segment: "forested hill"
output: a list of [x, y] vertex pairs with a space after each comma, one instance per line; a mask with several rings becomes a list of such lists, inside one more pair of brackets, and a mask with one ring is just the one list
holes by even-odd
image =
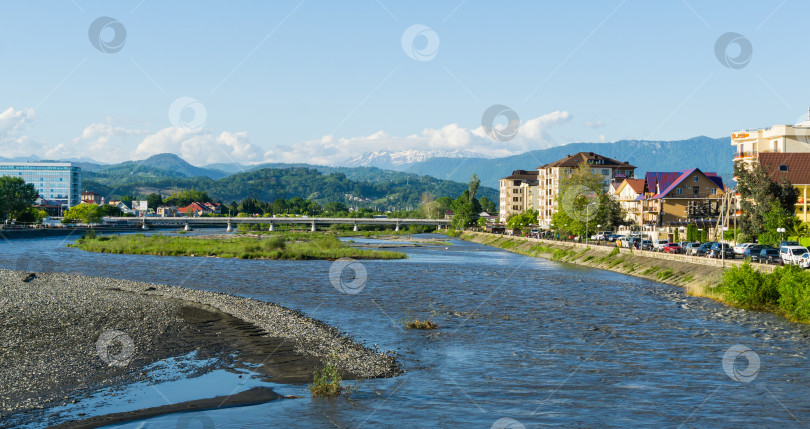
[[[155, 170], [151, 170], [149, 175], [136, 175], [132, 176], [108, 175], [101, 172], [85, 174], [83, 188], [103, 195], [109, 199], [126, 195], [138, 196], [156, 192], [166, 195], [180, 190], [195, 189], [207, 192], [211, 198], [228, 203], [246, 198], [253, 198], [268, 202], [281, 198], [301, 197], [321, 203], [335, 201], [361, 206], [373, 206], [382, 209], [406, 209], [418, 206], [422, 193], [429, 192], [437, 197], [446, 196], [455, 197], [463, 193], [467, 184], [405, 173], [395, 173], [386, 176], [386, 180], [352, 180], [343, 172], [325, 174], [311, 168], [293, 168], [266, 168], [232, 175], [216, 180], [205, 177], [175, 177], [159, 175]], [[477, 196], [484, 196], [493, 201], [498, 201], [498, 190], [481, 186]]]

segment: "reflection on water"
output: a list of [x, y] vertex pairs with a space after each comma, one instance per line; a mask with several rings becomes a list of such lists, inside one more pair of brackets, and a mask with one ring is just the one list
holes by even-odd
[[[806, 371], [810, 329], [772, 315], [732, 309], [709, 300], [685, 296], [681, 289], [623, 275], [521, 256], [477, 244], [453, 240], [451, 246], [404, 248], [410, 259], [390, 261], [363, 261], [369, 277], [360, 294], [342, 294], [329, 281], [330, 261], [275, 261], [92, 254], [65, 247], [63, 238], [0, 242], [1, 268], [15, 268], [18, 260], [45, 261], [44, 270], [165, 283], [246, 296], [291, 307], [336, 326], [367, 343], [398, 352], [407, 373], [397, 378], [359, 381], [353, 400], [287, 399], [257, 406], [205, 412], [218, 426], [285, 425], [308, 427], [403, 426], [465, 426], [488, 427], [504, 416], [528, 426], [539, 424], [592, 425], [608, 423], [620, 425], [798, 425], [810, 416], [810, 374]], [[749, 347], [759, 357], [760, 367], [751, 382], [732, 381], [723, 368], [725, 351], [738, 344]], [[412, 317], [430, 317], [441, 326], [437, 331], [405, 330], [401, 321]], [[170, 415], [146, 421], [148, 427], [174, 426], [178, 417]], [[729, 363], [740, 372], [749, 369], [744, 355]], [[146, 406], [132, 393], [132, 407]], [[217, 394], [232, 393], [224, 387]], [[289, 386], [302, 392], [304, 386]]]

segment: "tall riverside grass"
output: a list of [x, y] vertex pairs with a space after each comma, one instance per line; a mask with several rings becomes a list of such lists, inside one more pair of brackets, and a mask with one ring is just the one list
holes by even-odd
[[724, 273], [724, 280], [721, 290], [724, 299], [731, 303], [745, 308], [756, 309], [778, 308], [789, 318], [796, 321], [810, 321], [810, 273], [795, 265], [776, 268], [772, 273], [763, 273], [753, 268], [747, 261], [743, 265], [730, 268]]
[[315, 233], [280, 233], [259, 238], [247, 237], [236, 237], [224, 239], [201, 237], [183, 237], [158, 235], [146, 236], [142, 234], [97, 237], [80, 239], [73, 246], [92, 252], [123, 254], [144, 254], [166, 256], [213, 256], [227, 258], [254, 259], [288, 259], [292, 260], [353, 258], [358, 259], [405, 259], [406, 255], [400, 252], [366, 250], [350, 247], [339, 241], [336, 237]]

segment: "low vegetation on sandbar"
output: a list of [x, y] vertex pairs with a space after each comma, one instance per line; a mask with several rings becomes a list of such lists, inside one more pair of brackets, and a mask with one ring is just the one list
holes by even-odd
[[406, 255], [400, 252], [380, 251], [355, 248], [343, 243], [333, 236], [315, 233], [279, 233], [253, 237], [189, 237], [158, 235], [147, 236], [142, 234], [109, 236], [85, 237], [70, 245], [86, 251], [105, 253], [174, 256], [210, 256], [228, 258], [253, 259], [286, 259], [291, 260], [348, 258], [361, 259], [405, 259]]

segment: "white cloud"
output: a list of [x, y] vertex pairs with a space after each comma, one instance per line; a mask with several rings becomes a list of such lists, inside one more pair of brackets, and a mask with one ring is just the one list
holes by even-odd
[[594, 129], [602, 128], [606, 126], [602, 121], [598, 120], [594, 121], [589, 121], [584, 124], [586, 127]]
[[206, 130], [195, 132], [193, 130], [169, 127], [161, 130], [144, 138], [134, 151], [134, 158], [139, 159], [162, 153], [175, 153], [191, 164], [200, 165], [222, 162], [230, 163], [234, 162], [245, 163], [259, 162], [263, 160], [261, 150], [252, 144], [246, 132], [231, 133], [226, 131], [219, 134]]
[[47, 148], [38, 140], [23, 134], [23, 132], [35, 118], [34, 110], [29, 108], [19, 109], [9, 107], [0, 114], [0, 156], [9, 157], [28, 156], [43, 152]]
[[273, 147], [264, 154], [265, 160], [275, 162], [300, 162], [337, 165], [366, 152], [384, 151], [426, 150], [463, 150], [493, 157], [502, 157], [554, 146], [555, 142], [548, 132], [551, 128], [567, 123], [573, 118], [568, 111], [556, 111], [526, 121], [522, 123], [515, 138], [505, 142], [494, 140], [489, 137], [484, 127], [467, 129], [457, 124], [451, 124], [438, 128], [425, 128], [420, 133], [402, 137], [393, 137], [380, 130], [368, 136], [345, 138], [338, 138], [328, 135], [315, 140], [305, 141], [291, 145]]
[[0, 156], [18, 156], [36, 154], [49, 159], [63, 159], [75, 157], [84, 157], [110, 163], [144, 158], [161, 153], [173, 153], [196, 165], [224, 162], [252, 163], [267, 162], [303, 163], [337, 165], [366, 152], [383, 151], [408, 151], [462, 150], [492, 157], [507, 156], [550, 147], [556, 144], [549, 133], [550, 129], [569, 122], [573, 116], [568, 111], [555, 111], [523, 122], [512, 140], [504, 142], [492, 139], [483, 127], [468, 129], [454, 123], [437, 128], [426, 128], [417, 133], [403, 137], [391, 136], [381, 130], [367, 136], [349, 137], [324, 136], [318, 139], [264, 149], [252, 144], [247, 132], [215, 131], [209, 129], [195, 130], [170, 127], [156, 131], [143, 128], [121, 126], [111, 118], [87, 126], [79, 136], [54, 145], [46, 145], [22, 134], [34, 117], [34, 110], [10, 108], [0, 114]]

